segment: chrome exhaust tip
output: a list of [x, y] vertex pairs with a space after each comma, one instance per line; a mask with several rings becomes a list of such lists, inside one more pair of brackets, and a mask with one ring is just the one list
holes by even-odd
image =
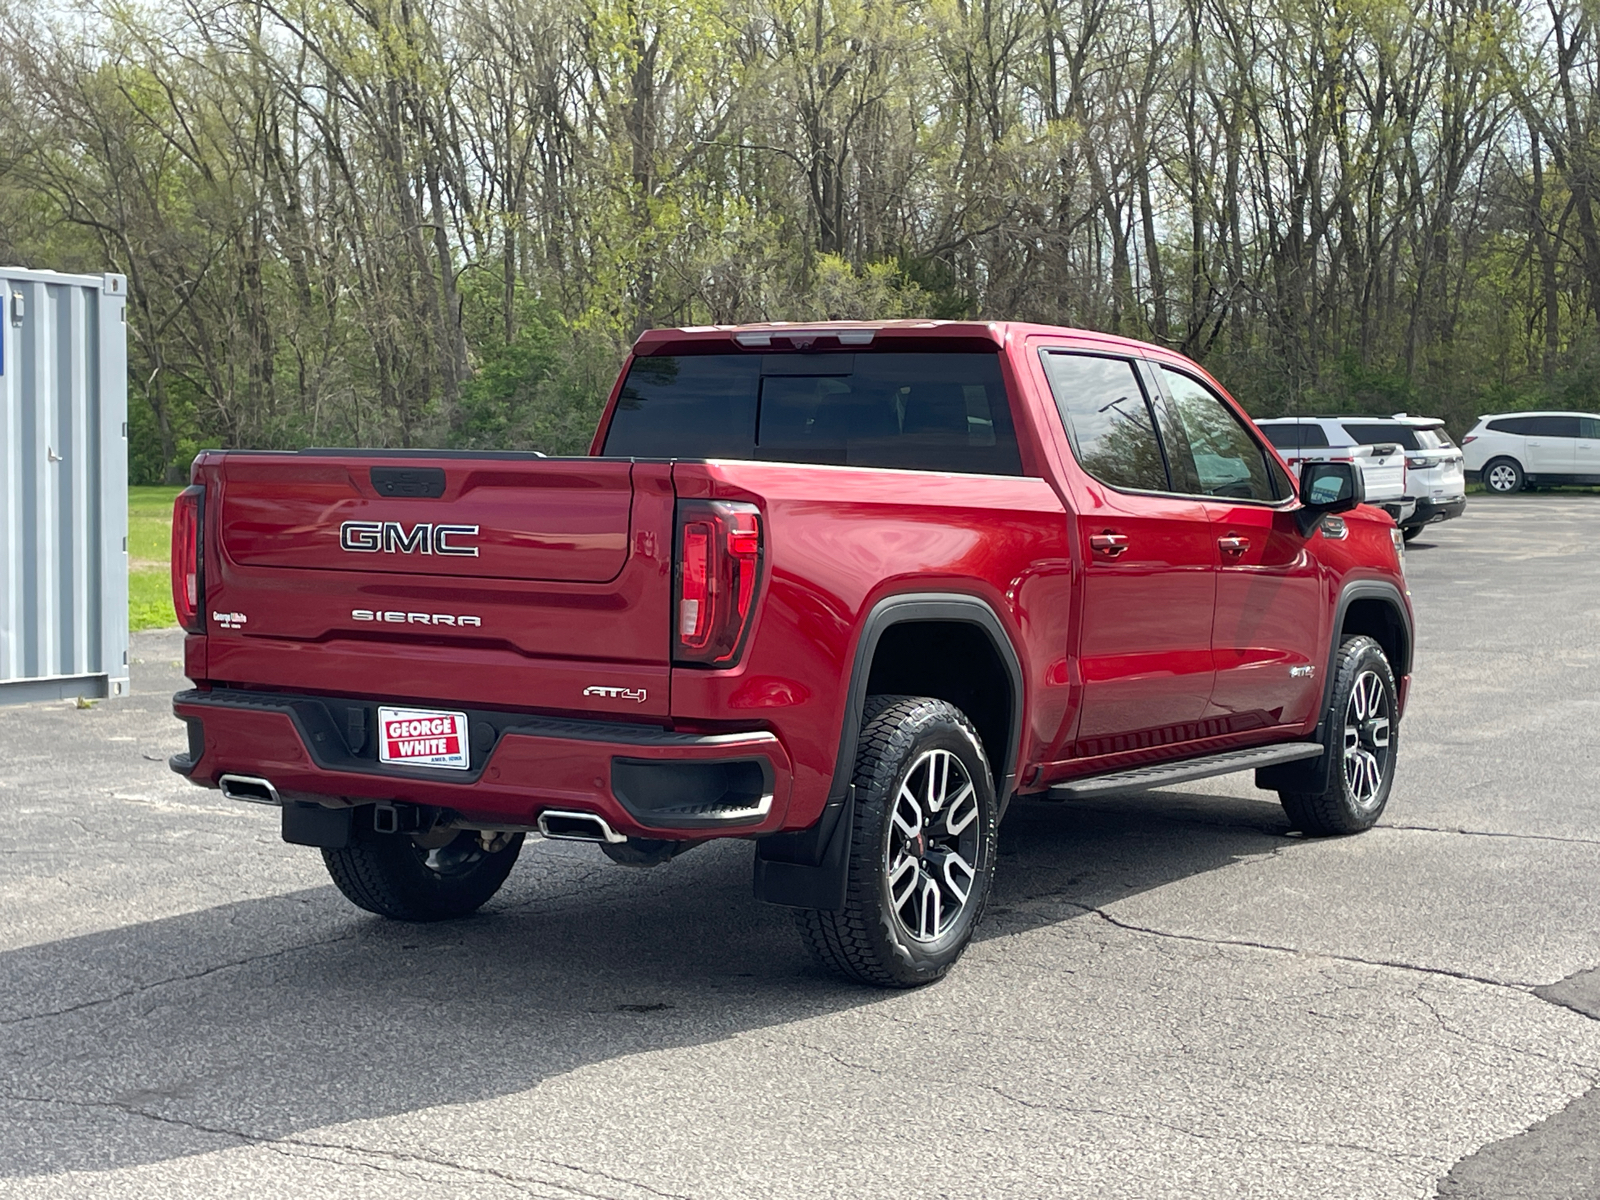
[[625, 842], [627, 838], [613, 830], [605, 820], [595, 814], [571, 811], [547, 810], [539, 814], [537, 822], [539, 832], [543, 837], [553, 840], [569, 840], [616, 844]]
[[224, 774], [218, 777], [218, 785], [224, 797], [235, 800], [268, 805], [281, 805], [282, 801], [274, 785], [264, 778], [232, 774]]

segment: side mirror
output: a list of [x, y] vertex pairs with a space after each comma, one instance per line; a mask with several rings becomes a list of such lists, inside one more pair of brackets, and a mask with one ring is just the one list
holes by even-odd
[[1302, 464], [1300, 476], [1301, 508], [1296, 511], [1296, 520], [1302, 536], [1309, 537], [1323, 516], [1348, 511], [1363, 503], [1365, 499], [1364, 479], [1358, 464], [1351, 462], [1322, 462], [1312, 461]]

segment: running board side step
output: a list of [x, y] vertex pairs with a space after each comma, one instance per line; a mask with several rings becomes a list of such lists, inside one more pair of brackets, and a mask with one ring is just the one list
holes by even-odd
[[1185, 782], [1316, 757], [1322, 754], [1324, 748], [1318, 743], [1295, 742], [1228, 752], [1156, 765], [1140, 767], [1051, 785], [1047, 795], [1054, 799], [1071, 799], [1115, 791], [1138, 790]]

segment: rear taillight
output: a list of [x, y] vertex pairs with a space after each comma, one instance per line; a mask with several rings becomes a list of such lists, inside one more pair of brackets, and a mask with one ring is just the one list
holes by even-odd
[[1463, 446], [1476, 440], [1477, 436], [1478, 435], [1469, 433], [1463, 437], [1462, 442]]
[[190, 633], [203, 633], [202, 512], [204, 488], [190, 485], [175, 498], [171, 535], [171, 578], [174, 609], [180, 626]]
[[753, 610], [761, 553], [760, 511], [749, 503], [688, 501], [679, 504], [676, 564], [675, 661], [724, 666], [736, 663]]

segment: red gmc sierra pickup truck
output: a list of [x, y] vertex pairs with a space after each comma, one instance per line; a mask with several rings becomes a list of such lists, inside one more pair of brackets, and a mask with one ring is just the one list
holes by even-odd
[[1306, 463], [1298, 481], [1221, 386], [1192, 362], [1159, 347], [1087, 332], [1020, 324], [905, 321], [653, 330], [637, 340], [586, 457], [435, 451], [202, 452], [174, 511], [173, 584], [192, 687], [174, 698], [189, 741], [174, 770], [229, 797], [280, 806], [285, 840], [320, 848], [333, 881], [355, 905], [390, 918], [428, 921], [473, 912], [500, 888], [528, 835], [591, 841], [618, 863], [652, 866], [714, 837], [753, 841], [755, 895], [795, 909], [801, 934], [821, 964], [871, 984], [906, 987], [938, 979], [960, 955], [981, 916], [995, 870], [997, 826], [1012, 796], [1071, 797], [1252, 769], [1306, 835], [1355, 833], [1376, 822], [1391, 788], [1414, 639], [1399, 530], [1364, 498], [1351, 463]]

